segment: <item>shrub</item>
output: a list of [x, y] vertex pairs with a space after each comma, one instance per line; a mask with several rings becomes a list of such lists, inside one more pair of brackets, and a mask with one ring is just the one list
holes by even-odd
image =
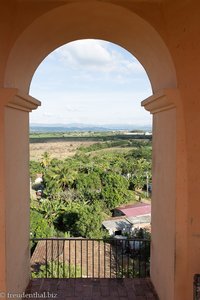
[[47, 265], [41, 265], [38, 271], [32, 271], [31, 274], [32, 278], [72, 278], [81, 277], [81, 268], [78, 266], [75, 267], [74, 265], [70, 264], [71, 265], [61, 262], [54, 261], [52, 262], [48, 262]]

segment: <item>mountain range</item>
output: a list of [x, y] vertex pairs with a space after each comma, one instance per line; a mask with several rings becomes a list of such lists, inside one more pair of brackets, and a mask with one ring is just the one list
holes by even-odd
[[144, 125], [124, 124], [104, 124], [100, 125], [90, 124], [75, 123], [63, 124], [53, 124], [31, 123], [30, 126], [30, 131], [33, 132], [53, 132], [74, 131], [99, 131], [128, 130], [136, 130], [151, 131], [151, 125]]

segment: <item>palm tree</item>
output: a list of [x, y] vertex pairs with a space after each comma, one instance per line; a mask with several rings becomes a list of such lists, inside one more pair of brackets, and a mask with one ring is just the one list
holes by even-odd
[[45, 169], [50, 165], [51, 159], [50, 154], [48, 152], [44, 152], [42, 156], [41, 164]]

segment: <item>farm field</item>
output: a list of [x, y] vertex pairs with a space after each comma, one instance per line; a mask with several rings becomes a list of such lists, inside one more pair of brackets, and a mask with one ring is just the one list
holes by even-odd
[[[88, 152], [93, 152], [93, 155], [98, 152], [102, 154], [109, 151], [124, 152], [128, 151], [134, 148], [137, 143], [141, 141], [145, 142], [151, 140], [151, 135], [148, 138], [143, 135], [139, 136], [125, 134], [117, 132], [116, 133], [110, 132], [68, 132], [64, 133], [56, 132], [50, 132], [46, 133], [30, 133], [30, 160], [40, 160], [44, 152], [48, 152], [52, 158], [62, 159], [74, 156], [77, 152], [78, 149], [84, 152], [84, 148], [86, 148]], [[87, 148], [94, 145], [95, 144], [98, 146], [93, 148], [91, 147], [91, 151]], [[98, 145], [102, 144], [102, 148]]]
[[55, 141], [47, 140], [46, 142], [30, 143], [30, 160], [34, 160], [36, 161], [41, 160], [41, 158], [44, 152], [48, 152], [50, 154], [51, 158], [55, 158], [62, 159], [74, 156], [76, 152], [79, 147], [87, 147], [97, 142], [83, 141], [84, 142], [76, 141]]

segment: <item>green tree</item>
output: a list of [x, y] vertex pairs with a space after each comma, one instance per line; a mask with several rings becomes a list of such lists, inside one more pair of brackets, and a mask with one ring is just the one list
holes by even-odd
[[74, 186], [78, 194], [80, 199], [88, 201], [92, 203], [94, 200], [98, 199], [101, 192], [102, 186], [100, 176], [98, 173], [99, 172], [90, 172], [89, 174], [81, 173], [78, 176], [75, 182], [75, 184]]
[[31, 272], [31, 277], [34, 278], [77, 278], [81, 276], [81, 270], [80, 266], [75, 266], [71, 264], [70, 265], [62, 262], [52, 261], [54, 262], [48, 262], [47, 265], [41, 265], [39, 269], [39, 270]]
[[110, 172], [102, 175], [102, 184], [103, 186], [101, 195], [106, 204], [109, 209], [113, 209], [117, 206], [124, 203], [128, 202], [133, 198], [133, 194], [128, 190], [129, 186], [129, 183], [127, 179], [120, 175]]
[[134, 168], [134, 172], [131, 177], [130, 182], [132, 182], [135, 189], [142, 189], [146, 182], [146, 174], [147, 172], [150, 178], [151, 171], [150, 173], [151, 164], [147, 161], [148, 160], [141, 158], [143, 159], [135, 160]]
[[51, 237], [55, 236], [55, 231], [53, 226], [49, 226], [49, 224], [47, 220], [45, 219], [44, 218], [42, 214], [37, 211], [33, 210], [31, 210], [30, 213], [30, 234], [31, 238], [40, 238]]
[[58, 199], [54, 199], [53, 201], [48, 199], [42, 199], [42, 201], [40, 201], [40, 205], [38, 207], [38, 211], [42, 214], [44, 219], [46, 219], [49, 225], [52, 226], [54, 221], [59, 214], [66, 210], [66, 207], [63, 202]]
[[51, 161], [51, 157], [49, 153], [48, 152], [44, 152], [42, 156], [41, 163], [41, 165], [43, 168], [47, 168], [49, 165]]
[[40, 163], [41, 162], [35, 161], [32, 160], [32, 162], [31, 160], [29, 164], [30, 176], [33, 183], [36, 178], [36, 176], [38, 173], [42, 173], [43, 175], [43, 168]]
[[65, 212], [59, 215], [54, 222], [55, 227], [59, 230], [65, 232], [70, 232], [70, 236], [79, 236], [91, 238], [99, 238], [103, 236], [103, 232], [101, 228], [103, 217], [103, 211], [102, 206], [100, 202], [94, 202], [93, 204], [89, 204], [85, 203], [84, 206], [81, 201], [80, 203], [72, 203], [70, 208]]
[[104, 234], [102, 227], [103, 216], [103, 212], [101, 203], [98, 200], [91, 205], [88, 205], [82, 208], [79, 212], [79, 217], [76, 223], [76, 225], [81, 236], [87, 237], [90, 238], [102, 238]]

